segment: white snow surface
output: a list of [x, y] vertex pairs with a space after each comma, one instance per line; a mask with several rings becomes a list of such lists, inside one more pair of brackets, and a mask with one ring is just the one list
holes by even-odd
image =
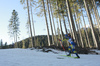
[[[55, 54], [51, 52], [46, 53], [46, 52], [37, 51], [36, 49], [32, 50], [28, 49], [21, 49], [18, 48], [14, 49], [0, 49], [0, 66], [100, 66], [100, 55], [85, 54], [79, 54], [80, 58], [81, 59], [74, 59], [74, 58], [59, 56], [61, 55], [65, 55], [65, 52], [63, 51], [53, 50], [53, 49], [51, 50], [59, 53], [57, 54]], [[75, 56], [74, 53], [73, 56]], [[59, 58], [61, 59], [58, 59]]]

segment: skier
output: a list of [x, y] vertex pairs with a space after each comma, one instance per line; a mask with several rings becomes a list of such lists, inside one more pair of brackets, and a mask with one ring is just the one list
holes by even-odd
[[[76, 54], [77, 58], [80, 58], [76, 51], [75, 52], [75, 47], [76, 45], [73, 39], [70, 34], [66, 34], [65, 36], [66, 40], [67, 38], [70, 45], [68, 48], [68, 50], [69, 54], [66, 56], [71, 56], [71, 49], [73, 53]], [[66, 41], [64, 40], [59, 40], [62, 41]]]
[[71, 56], [71, 49], [73, 53], [76, 54], [77, 58], [80, 58], [76, 51], [75, 52], [75, 47], [76, 45], [73, 39], [70, 34], [66, 34], [65, 36], [67, 40], [68, 38], [68, 41], [70, 45], [68, 48], [69, 54], [66, 56]]

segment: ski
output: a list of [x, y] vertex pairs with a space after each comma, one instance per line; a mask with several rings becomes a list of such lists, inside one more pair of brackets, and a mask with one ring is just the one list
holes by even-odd
[[64, 55], [59, 55], [61, 56], [73, 58], [78, 58], [76, 57]]

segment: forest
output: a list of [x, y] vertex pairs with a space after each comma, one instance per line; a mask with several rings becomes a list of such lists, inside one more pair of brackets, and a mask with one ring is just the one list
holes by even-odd
[[[2, 45], [2, 41], [0, 44], [1, 46], [0, 48], [25, 48], [42, 47], [61, 47], [60, 43], [58, 39], [64, 40], [65, 38], [65, 34], [69, 34], [70, 33], [74, 40], [77, 45], [77, 47], [84, 48], [95, 48], [100, 49], [100, 11], [99, 13], [100, 5], [100, 0], [20, 0], [20, 2], [24, 7], [24, 9], [27, 9], [28, 19], [27, 23], [27, 27], [29, 35], [29, 38], [24, 39], [20, 41], [17, 41], [17, 39], [19, 36], [19, 24], [17, 16], [18, 14], [16, 10], [13, 10], [11, 20], [10, 18], [9, 25], [9, 32], [10, 36], [14, 38], [14, 43], [13, 43], [9, 45]], [[45, 17], [46, 28], [47, 30], [47, 35], [37, 35], [36, 37], [35, 32], [36, 31], [35, 29], [33, 20], [33, 16], [32, 16], [34, 12], [32, 10], [33, 8], [37, 10], [37, 16], [41, 17]], [[62, 43], [64, 47], [68, 47], [69, 45], [68, 41], [67, 40], [63, 42]], [[88, 25], [89, 23], [89, 27]], [[50, 33], [51, 31], [51, 35]], [[55, 25], [56, 24], [58, 25]]]

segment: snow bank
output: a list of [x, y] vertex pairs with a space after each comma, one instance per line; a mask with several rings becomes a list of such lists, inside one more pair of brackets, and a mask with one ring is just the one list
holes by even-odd
[[[51, 52], [45, 53], [40, 51], [27, 49], [0, 49], [0, 66], [100, 66], [100, 55], [90, 55], [92, 54], [87, 55], [83, 54], [79, 54], [81, 58], [79, 59], [75, 59], [67, 57], [59, 56], [61, 55], [65, 55], [65, 52], [61, 51], [57, 51], [57, 50], [55, 51], [59, 53], [57, 54], [55, 54]], [[57, 59], [57, 57], [60, 57], [65, 59]], [[73, 56], [75, 56], [74, 53]]]

